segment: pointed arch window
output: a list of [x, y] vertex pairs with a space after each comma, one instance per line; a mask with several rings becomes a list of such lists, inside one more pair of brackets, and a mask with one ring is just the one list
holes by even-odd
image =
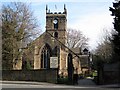
[[53, 50], [53, 55], [56, 56], [57, 56], [58, 51], [58, 47], [56, 46]]
[[50, 67], [50, 61], [51, 53], [51, 49], [49, 45], [47, 43], [43, 49], [42, 48], [41, 57], [41, 68], [44, 68], [49, 69]]

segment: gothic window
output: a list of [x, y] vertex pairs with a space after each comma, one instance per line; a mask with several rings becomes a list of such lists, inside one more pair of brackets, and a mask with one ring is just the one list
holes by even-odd
[[41, 53], [41, 68], [46, 68], [46, 69], [50, 68], [50, 62], [51, 50], [49, 45], [47, 44], [46, 44]]
[[55, 38], [58, 38], [58, 32], [55, 32], [54, 35]]
[[57, 56], [58, 49], [57, 45], [53, 50], [53, 55], [56, 56]]

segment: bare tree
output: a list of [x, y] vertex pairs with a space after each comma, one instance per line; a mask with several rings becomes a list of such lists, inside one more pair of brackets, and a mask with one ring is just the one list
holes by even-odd
[[98, 44], [98, 46], [96, 50], [95, 49], [95, 54], [99, 56], [101, 59], [102, 60], [106, 62], [110, 62], [112, 58], [113, 50], [113, 46], [111, 40], [112, 36], [111, 36], [113, 32], [113, 29], [112, 32], [108, 32], [105, 28], [104, 30], [104, 34], [105, 33], [102, 39], [102, 42]]
[[14, 64], [16, 60], [20, 58], [23, 51], [23, 48], [25, 48], [26, 44], [30, 42], [34, 37], [34, 35], [38, 34], [38, 30], [39, 31], [37, 22], [34, 16], [33, 17], [33, 13], [30, 9], [30, 6], [28, 4], [20, 2], [14, 2], [12, 3], [11, 3], [7, 5], [3, 5], [2, 10], [2, 60], [4, 65], [2, 66], [6, 66], [6, 64], [10, 66], [11, 66], [10, 68], [12, 68], [12, 66], [13, 62]]
[[83, 48], [87, 46], [88, 44], [88, 38], [85, 37], [80, 30], [70, 29], [68, 29], [67, 32], [67, 45], [69, 48], [73, 48], [78, 47]]

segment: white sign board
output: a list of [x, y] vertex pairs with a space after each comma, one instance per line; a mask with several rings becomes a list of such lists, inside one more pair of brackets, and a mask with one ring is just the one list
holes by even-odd
[[50, 68], [58, 68], [58, 57], [50, 57]]

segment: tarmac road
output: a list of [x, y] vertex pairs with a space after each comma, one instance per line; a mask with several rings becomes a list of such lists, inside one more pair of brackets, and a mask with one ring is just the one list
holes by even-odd
[[120, 90], [120, 88], [108, 88], [104, 86], [100, 86], [88, 85], [67, 85], [53, 84], [49, 83], [37, 82], [32, 82], [18, 81], [2, 81], [2, 83], [0, 83], [2, 85], [1, 89], [2, 87], [2, 90]]

